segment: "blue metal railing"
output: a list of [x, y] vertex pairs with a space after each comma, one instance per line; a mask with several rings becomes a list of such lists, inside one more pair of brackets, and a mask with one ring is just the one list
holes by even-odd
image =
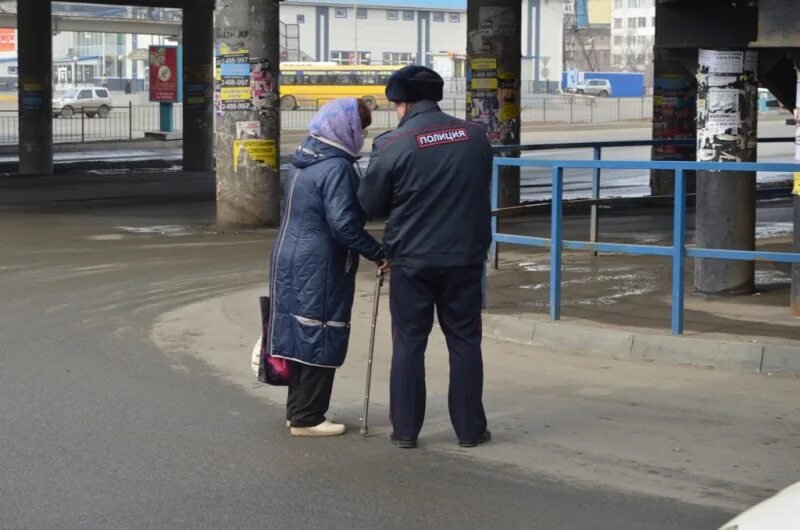
[[[652, 139], [650, 140], [631, 140], [596, 142], [558, 143], [517, 145], [503, 145], [493, 147], [497, 155], [569, 149], [580, 150], [592, 149], [593, 160], [602, 160], [604, 149], [639, 147], [689, 147], [696, 148], [696, 139]], [[599, 207], [597, 202], [600, 198], [601, 184], [601, 169], [597, 167], [592, 167], [591, 198], [593, 202], [590, 208], [590, 242], [597, 242], [599, 237]], [[758, 139], [759, 144], [774, 143], [795, 143], [795, 137], [766, 137]]]
[[[537, 247], [550, 249], [550, 293], [549, 316], [553, 321], [561, 318], [561, 282], [563, 250], [580, 250], [621, 254], [672, 257], [672, 335], [683, 334], [684, 324], [685, 271], [685, 258], [704, 258], [743, 261], [767, 261], [789, 263], [800, 263], [800, 253], [787, 253], [710, 249], [690, 247], [686, 243], [686, 171], [800, 172], [800, 164], [774, 163], [671, 162], [665, 161], [613, 161], [591, 160], [572, 161], [538, 160], [510, 158], [494, 158], [491, 201], [493, 210], [497, 210], [499, 203], [499, 167], [549, 168], [552, 172], [551, 237], [546, 238], [499, 233], [497, 216], [492, 216], [492, 261], [496, 263], [497, 244], [502, 243]], [[667, 170], [675, 173], [673, 233], [673, 246], [666, 246], [570, 241], [563, 240], [563, 194], [565, 169]]]

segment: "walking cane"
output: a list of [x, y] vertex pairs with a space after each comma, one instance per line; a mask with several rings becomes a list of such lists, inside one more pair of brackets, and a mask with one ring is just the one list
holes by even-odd
[[379, 270], [377, 275], [373, 307], [371, 329], [367, 368], [366, 383], [363, 414], [360, 432], [362, 435], [366, 435], [368, 431], [368, 418], [371, 383], [373, 361], [377, 322], [379, 307], [380, 292], [384, 281], [384, 273]]

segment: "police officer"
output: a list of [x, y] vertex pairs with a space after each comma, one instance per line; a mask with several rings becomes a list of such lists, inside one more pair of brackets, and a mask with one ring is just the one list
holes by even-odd
[[373, 218], [388, 218], [383, 243], [392, 267], [390, 301], [392, 317], [393, 352], [390, 388], [390, 411], [393, 427], [392, 440], [402, 448], [415, 448], [425, 415], [426, 393], [424, 356], [436, 309], [440, 325], [446, 337], [450, 358], [449, 408], [452, 423], [462, 447], [474, 447], [491, 439], [482, 402], [483, 378], [481, 342], [482, 273], [491, 240], [490, 217], [490, 185], [493, 153], [484, 128], [443, 113], [437, 103], [443, 96], [443, 80], [435, 71], [421, 66], [408, 66], [392, 74], [386, 88], [387, 99], [395, 104], [400, 121], [398, 128], [375, 139], [369, 167], [359, 189], [359, 199], [364, 210]]

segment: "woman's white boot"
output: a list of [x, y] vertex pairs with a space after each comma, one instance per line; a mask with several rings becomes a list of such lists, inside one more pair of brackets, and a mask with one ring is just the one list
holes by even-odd
[[292, 436], [305, 436], [322, 437], [343, 435], [345, 433], [346, 429], [344, 425], [330, 422], [327, 419], [318, 425], [313, 427], [291, 427], [290, 431]]

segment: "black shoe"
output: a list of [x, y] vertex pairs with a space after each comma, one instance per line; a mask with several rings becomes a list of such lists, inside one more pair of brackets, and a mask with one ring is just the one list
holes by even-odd
[[404, 449], [410, 449], [417, 448], [417, 439], [401, 439], [397, 437], [394, 433], [391, 433], [390, 440], [398, 447]]
[[463, 448], [473, 448], [486, 443], [491, 440], [491, 431], [487, 430], [475, 440], [459, 440], [459, 446]]

